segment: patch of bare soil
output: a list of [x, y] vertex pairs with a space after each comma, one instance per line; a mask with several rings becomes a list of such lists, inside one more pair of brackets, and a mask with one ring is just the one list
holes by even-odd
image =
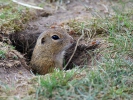
[[9, 96], [16, 95], [20, 96], [20, 94], [22, 95], [27, 94], [27, 91], [24, 90], [27, 90], [28, 80], [29, 79], [33, 77], [33, 75], [26, 69], [29, 69], [28, 65], [26, 64], [25, 59], [18, 51], [14, 50], [13, 49], [10, 45], [9, 47], [8, 45], [1, 42], [0, 43], [0, 53], [1, 51], [0, 60], [0, 93], [2, 97], [0, 97], [2, 99], [7, 98], [7, 94]]

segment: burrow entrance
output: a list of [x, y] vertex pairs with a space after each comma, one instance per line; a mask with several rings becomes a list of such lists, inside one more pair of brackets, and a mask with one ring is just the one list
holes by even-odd
[[[65, 23], [70, 21], [71, 20], [85, 20], [85, 19], [89, 20], [94, 17], [97, 16], [101, 18], [104, 18], [104, 16], [107, 16], [114, 13], [113, 9], [111, 8], [113, 4], [116, 4], [117, 2], [118, 1], [114, 1], [106, 2], [106, 0], [89, 0], [91, 1], [83, 0], [82, 2], [77, 0], [67, 0], [70, 2], [65, 2], [61, 4], [60, 5], [55, 2], [48, 4], [43, 5], [43, 10], [39, 11], [41, 10], [36, 11], [36, 19], [34, 20], [32, 20], [26, 24], [26, 26], [24, 30], [20, 32], [16, 32], [10, 35], [10, 39], [12, 43], [13, 47], [14, 45], [16, 49], [17, 50], [22, 53], [25, 57], [28, 64], [31, 58], [32, 52], [34, 48], [37, 38], [40, 34], [41, 33], [49, 28], [50, 26], [59, 24], [62, 25]], [[74, 65], [82, 66], [87, 65], [91, 63], [91, 57], [95, 55], [96, 54], [92, 51], [96, 48], [97, 48], [97, 44], [95, 45], [86, 45], [83, 43], [79, 45], [78, 46], [77, 51], [66, 69], [70, 69], [73, 68]], [[73, 46], [69, 49], [68, 49], [64, 59], [65, 63], [69, 60], [70, 57], [73, 52], [75, 45], [74, 43]], [[31, 0], [33, 5], [34, 3], [35, 5], [39, 3], [44, 4], [41, 1]], [[18, 1], [26, 3], [30, 3], [24, 0], [18, 0]], [[105, 4], [106, 6], [106, 7], [104, 6]], [[81, 36], [76, 36], [79, 37]], [[1, 40], [1, 36], [0, 38]]]
[[[36, 15], [36, 19], [31, 21], [27, 23], [24, 30], [20, 32], [16, 32], [10, 35], [10, 39], [12, 43], [13, 47], [14, 45], [16, 49], [17, 50], [22, 53], [25, 57], [28, 64], [29, 64], [36, 41], [38, 37], [42, 32], [46, 30], [52, 26], [61, 25], [66, 25], [63, 23], [66, 23], [73, 19], [77, 19], [81, 20], [85, 19], [90, 20], [92, 16], [93, 18], [93, 14], [90, 14], [94, 11], [88, 11], [84, 5], [82, 4], [85, 3], [88, 7], [92, 5], [96, 5], [96, 0], [89, 3], [88, 1], [88, 3], [85, 1], [82, 3], [76, 0], [77, 1], [72, 1], [68, 4], [62, 5], [56, 9], [57, 5], [52, 4], [52, 6], [44, 7], [44, 10], [40, 11], [37, 11]], [[89, 66], [91, 62], [91, 58], [95, 55], [93, 51], [96, 47], [97, 49], [97, 44], [91, 45], [85, 45], [84, 42], [78, 45], [76, 52], [66, 69], [70, 69], [74, 67], [74, 65], [81, 66]], [[67, 50], [64, 60], [64, 64], [68, 61], [74, 50], [75, 46], [75, 44], [73, 44], [73, 46]], [[80, 35], [73, 36], [73, 38], [75, 38], [76, 41], [78, 39], [74, 37], [80, 37]], [[93, 6], [98, 10], [99, 10], [99, 7], [97, 6]], [[103, 9], [103, 7], [100, 7], [100, 9]], [[101, 12], [102, 15], [105, 12]], [[109, 2], [108, 5], [110, 4]], [[66, 9], [63, 9], [64, 8]]]
[[[23, 54], [26, 59], [28, 65], [31, 59], [32, 53], [36, 43], [38, 37], [41, 33], [41, 32], [39, 33], [29, 34], [23, 31], [24, 32], [17, 32], [10, 35], [10, 39], [12, 43], [13, 47], [14, 45], [16, 49], [17, 50]], [[91, 58], [95, 55], [93, 51], [94, 49], [98, 47], [98, 44], [91, 45], [87, 46], [84, 44], [79, 44], [77, 47], [76, 51], [73, 57], [70, 62], [66, 68], [66, 70], [71, 69], [75, 66], [83, 67], [86, 66], [90, 65], [91, 61]], [[73, 53], [74, 50], [76, 45], [76, 39], [74, 44], [73, 42], [73, 44], [67, 51], [66, 49], [66, 53], [64, 59], [64, 65], [62, 66], [66, 66], [65, 65], [68, 61]]]

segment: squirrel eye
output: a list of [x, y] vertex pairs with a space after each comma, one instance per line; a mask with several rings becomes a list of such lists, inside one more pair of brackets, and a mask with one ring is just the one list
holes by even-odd
[[52, 39], [56, 40], [61, 39], [56, 35], [54, 35], [53, 34]]

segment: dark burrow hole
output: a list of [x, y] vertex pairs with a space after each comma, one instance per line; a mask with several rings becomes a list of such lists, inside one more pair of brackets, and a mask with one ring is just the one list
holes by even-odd
[[[24, 32], [17, 32], [15, 33], [14, 33], [9, 36], [10, 40], [12, 43], [12, 44], [15, 48], [17, 50], [23, 54], [26, 59], [27, 63], [28, 65], [31, 59], [32, 53], [36, 43], [37, 39], [40, 34], [40, 33], [31, 34], [27, 34]], [[82, 67], [86, 65], [90, 64], [91, 60], [91, 57], [94, 56], [93, 50], [97, 47], [98, 44], [90, 46], [86, 46], [82, 44], [83, 45], [78, 45], [77, 49], [73, 57], [70, 62], [66, 68], [66, 70], [74, 68], [75, 66], [79, 66]], [[64, 59], [64, 65], [63, 65], [64, 67], [66, 63], [67, 63], [71, 56], [73, 52], [76, 45], [76, 41], [66, 52]]]

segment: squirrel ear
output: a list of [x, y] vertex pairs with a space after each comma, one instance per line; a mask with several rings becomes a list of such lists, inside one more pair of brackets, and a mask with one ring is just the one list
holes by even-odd
[[45, 43], [45, 39], [44, 36], [41, 40], [41, 44], [44, 44]]

